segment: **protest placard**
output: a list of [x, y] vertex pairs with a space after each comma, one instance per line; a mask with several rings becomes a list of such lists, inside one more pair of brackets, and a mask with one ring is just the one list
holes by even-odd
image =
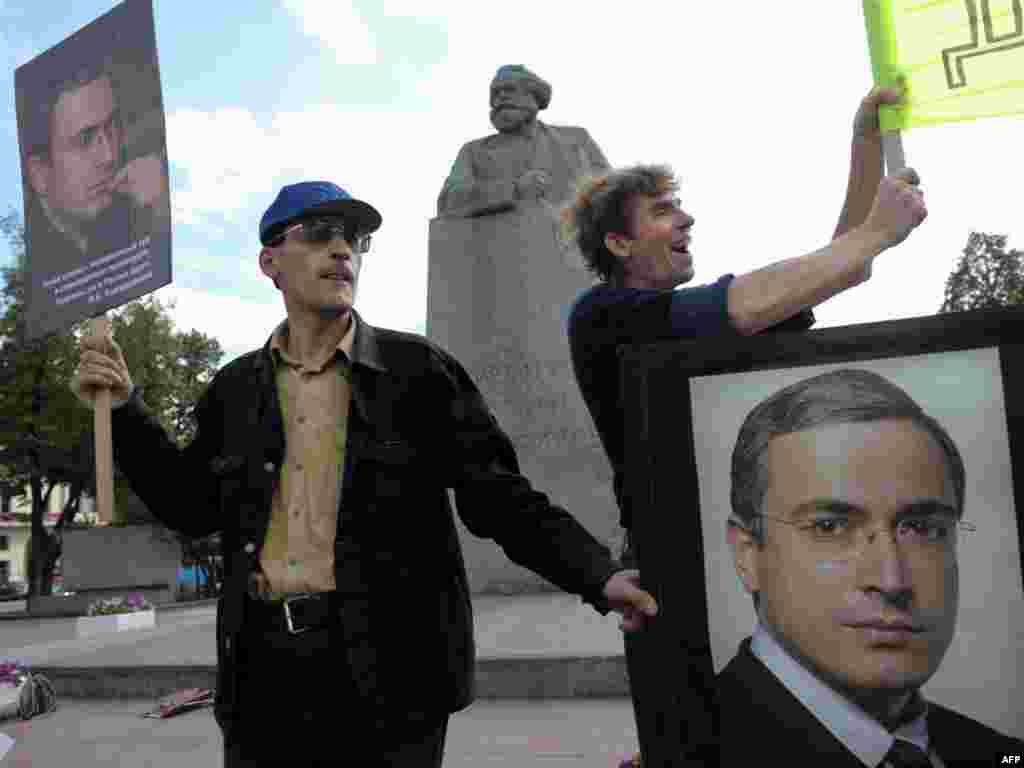
[[[152, 0], [127, 0], [15, 71], [15, 88], [25, 207], [26, 249], [24, 264], [26, 336], [28, 340], [67, 329], [86, 318], [97, 318], [92, 331], [103, 336], [110, 332], [102, 313], [171, 283], [171, 224], [165, 122], [156, 47]], [[104, 391], [96, 401], [97, 497], [99, 518], [109, 522], [112, 512], [109, 391]]]

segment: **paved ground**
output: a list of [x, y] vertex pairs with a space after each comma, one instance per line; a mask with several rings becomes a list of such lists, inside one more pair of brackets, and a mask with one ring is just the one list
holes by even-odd
[[[475, 628], [478, 656], [478, 689], [480, 698], [536, 698], [611, 697], [628, 695], [622, 637], [615, 613], [603, 617], [574, 596], [560, 594], [483, 597], [474, 600]], [[215, 664], [215, 605], [209, 604], [157, 611], [157, 626], [79, 638], [74, 619], [3, 618], [0, 622], [0, 655], [18, 658], [50, 677], [62, 695], [99, 698], [150, 697], [188, 686], [212, 687]]]
[[[0, 732], [16, 740], [11, 752], [0, 758], [2, 768], [96, 768], [114, 765], [124, 768], [179, 768], [183, 766], [220, 766], [221, 757], [220, 733], [209, 709], [198, 710], [161, 721], [139, 717], [149, 704], [140, 701], [62, 700], [56, 713], [30, 721], [0, 723]], [[444, 768], [466, 768], [482, 766], [517, 768], [551, 768], [555, 766], [617, 767], [621, 759], [632, 754], [637, 746], [631, 706], [627, 698], [607, 700], [554, 700], [539, 702], [504, 702], [480, 701], [450, 719]]]
[[[0, 656], [17, 657], [52, 679], [58, 690], [58, 712], [26, 723], [11, 721], [0, 723], [0, 732], [16, 740], [12, 751], [0, 759], [0, 768], [88, 768], [115, 765], [125, 768], [160, 768], [221, 765], [221, 736], [208, 708], [161, 721], [140, 717], [160, 695], [187, 686], [213, 687], [215, 660], [215, 604], [207, 603], [158, 610], [156, 627], [79, 638], [74, 619], [41, 619], [0, 611]], [[628, 691], [621, 634], [615, 614], [602, 617], [576, 597], [563, 594], [479, 597], [473, 601], [478, 655], [478, 702], [451, 720], [445, 760], [445, 768], [468, 768], [472, 766], [547, 767], [554, 765], [605, 766], [612, 768], [636, 749], [635, 726]]]
[[[553, 593], [515, 596], [477, 596], [473, 602], [478, 655], [482, 658], [550, 656], [596, 656], [619, 655], [624, 651], [616, 613], [603, 617], [575, 596]], [[157, 628], [101, 638], [95, 642], [78, 641], [74, 618], [13, 618], [14, 610], [0, 621], [0, 652], [37, 658], [40, 653], [58, 653], [62, 659], [85, 657], [100, 648], [132, 644], [135, 639], [156, 638], [180, 631], [199, 640], [194, 645], [186, 641], [168, 663], [202, 663], [215, 661], [215, 647], [212, 633], [215, 627], [215, 606], [211, 600], [194, 606], [183, 606], [157, 612]], [[203, 634], [211, 632], [208, 643]]]
[[[79, 638], [74, 618], [45, 618], [0, 614], [0, 655], [18, 658], [49, 677], [61, 696], [88, 698], [156, 697], [184, 687], [214, 687], [217, 648], [215, 643], [216, 605], [209, 602], [158, 609], [156, 627]], [[630, 695], [622, 637], [615, 614], [602, 616], [575, 596], [556, 593], [539, 595], [479, 596], [474, 600], [474, 628], [477, 646], [477, 694], [479, 698], [604, 698]]]
[[2, 600], [0, 603], [0, 615], [20, 612], [24, 612], [26, 608], [26, 600]]

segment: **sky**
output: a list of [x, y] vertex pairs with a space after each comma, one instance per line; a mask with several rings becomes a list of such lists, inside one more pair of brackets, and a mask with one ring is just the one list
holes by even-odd
[[[844, 198], [853, 115], [872, 82], [860, 1], [814, 0], [665, 3], [659, 0], [612, 3], [548, 2], [466, 3], [461, 0], [256, 0], [201, 4], [193, 0], [155, 0], [156, 33], [166, 116], [173, 216], [174, 282], [155, 295], [176, 302], [171, 314], [180, 330], [196, 329], [218, 338], [227, 353], [221, 363], [262, 344], [284, 314], [280, 295], [258, 269], [257, 221], [282, 185], [304, 179], [329, 179], [378, 208], [385, 220], [364, 263], [356, 306], [367, 322], [424, 333], [427, 304], [428, 227], [440, 188], [462, 143], [494, 132], [488, 120], [488, 86], [502, 64], [524, 64], [553, 84], [552, 103], [539, 117], [548, 124], [585, 126], [613, 165], [668, 162], [680, 176], [683, 207], [694, 216], [695, 286], [815, 250], [829, 243]], [[942, 303], [944, 285], [972, 230], [1008, 235], [1011, 248], [1024, 246], [1017, 188], [1024, 162], [1018, 143], [1024, 125], [1018, 117], [912, 129], [903, 136], [907, 162], [920, 173], [930, 217], [907, 241], [878, 258], [870, 281], [818, 307], [818, 328], [935, 314]], [[112, 8], [110, 0], [0, 0], [0, 210], [23, 210], [12, 77], [15, 69]]]

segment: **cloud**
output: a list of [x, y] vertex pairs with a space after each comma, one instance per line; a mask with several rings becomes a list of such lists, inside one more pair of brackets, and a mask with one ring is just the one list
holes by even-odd
[[[426, 259], [427, 225], [450, 159], [423, 148], [449, 143], [445, 123], [430, 124], [402, 115], [379, 114], [371, 110], [352, 110], [336, 104], [319, 104], [297, 112], [283, 112], [261, 118], [245, 109], [229, 108], [208, 112], [185, 108], [168, 115], [168, 142], [177, 172], [172, 197], [176, 227], [187, 225], [184, 238], [176, 238], [176, 283], [190, 288], [175, 288], [183, 321], [220, 338], [226, 347], [251, 348], [262, 344], [273, 325], [257, 318], [284, 316], [279, 294], [266, 282], [267, 302], [243, 300], [239, 294], [252, 295], [251, 278], [256, 272], [257, 222], [282, 185], [305, 179], [332, 179], [355, 196], [369, 201], [381, 211], [386, 225], [375, 235], [373, 249], [364, 262], [356, 307], [369, 322], [411, 331], [422, 325], [426, 310]], [[199, 233], [213, 250], [207, 261], [186, 236]], [[219, 273], [206, 279], [186, 273], [190, 268]], [[200, 285], [219, 285], [216, 290], [193, 290]], [[449, 147], [444, 154], [453, 156], [458, 147]]]
[[[227, 246], [236, 252], [255, 244], [256, 222], [281, 185], [301, 179], [330, 179], [381, 209], [385, 222], [364, 265], [357, 306], [368, 321], [408, 330], [422, 326], [427, 304], [427, 249], [429, 221], [434, 215], [437, 195], [461, 144], [493, 131], [488, 122], [487, 86], [500, 64], [524, 63], [551, 81], [555, 89], [552, 107], [541, 115], [547, 122], [586, 125], [614, 164], [643, 160], [677, 161], [682, 153], [713, 164], [713, 154], [694, 151], [682, 140], [687, 128], [674, 119], [679, 103], [696, 104], [715, 89], [715, 83], [687, 83], [685, 88], [675, 74], [670, 32], [649, 28], [650, 58], [627, 70], [612, 57], [598, 56], [584, 68], [567, 35], [569, 30], [584, 48], [613, 27], [627, 36], [647, 28], [638, 21], [606, 17], [596, 10], [585, 21], [569, 7], [533, 4], [497, 19], [485, 8], [453, 6], [444, 20], [449, 42], [447, 54], [426, 73], [411, 98], [376, 106], [326, 102], [335, 87], [324, 83], [325, 102], [294, 111], [263, 115], [234, 106], [208, 112], [182, 108], [168, 117], [168, 141], [175, 167], [182, 171], [173, 195], [176, 220], [220, 237], [233, 227], [249, 233], [246, 244], [237, 243], [237, 231]], [[308, 34], [344, 29], [341, 15], [357, 13], [349, 6], [287, 0], [285, 5]], [[444, 4], [427, 12], [405, 0], [386, 0], [377, 11], [364, 15], [371, 26], [387, 15], [423, 18], [446, 13]], [[386, 37], [378, 40], [387, 71], [399, 53], [417, 62], [417, 50], [391, 50], [396, 42]], [[234, 311], [209, 314], [211, 323], [234, 322]], [[361, 22], [343, 38], [359, 40], [370, 34]], [[266, 329], [260, 328], [257, 335], [245, 335], [251, 346], [261, 342]], [[636, 76], [638, 68], [655, 74], [649, 78]], [[721, 223], [727, 232], [735, 229], [733, 220]], [[635, 120], [644, 111], [643, 129]]]
[[271, 188], [274, 174], [273, 163], [254, 162], [254, 158], [275, 158], [279, 156], [278, 140], [273, 131], [260, 124], [252, 111], [236, 107], [226, 107], [210, 112], [179, 108], [167, 117], [168, 144], [173, 164], [186, 171], [183, 179], [176, 179], [172, 199], [175, 222], [199, 227], [223, 219], [233, 221], [252, 204], [254, 199], [265, 200]]
[[276, 293], [270, 292], [266, 301], [247, 300], [189, 289], [173, 284], [157, 290], [153, 295], [162, 302], [173, 301], [175, 305], [173, 315], [175, 326], [180, 331], [196, 330], [216, 338], [224, 348], [248, 350], [261, 345], [284, 316], [284, 306]]
[[[265, 114], [228, 105], [216, 111], [178, 110], [168, 118], [169, 145], [177, 176], [174, 195], [176, 221], [224, 238], [218, 253], [234, 257], [255, 246], [257, 220], [281, 185], [303, 178], [331, 179], [381, 209], [385, 222], [364, 265], [357, 306], [368, 321], [405, 330], [421, 326], [426, 312], [428, 230], [438, 192], [462, 143], [492, 132], [487, 117], [487, 86], [499, 64], [523, 63], [550, 81], [555, 89], [551, 107], [540, 115], [548, 123], [586, 126], [612, 163], [669, 162], [682, 177], [684, 206], [697, 217], [695, 248], [698, 282], [709, 282], [726, 272], [741, 273], [825, 246], [843, 203], [853, 111], [871, 83], [862, 33], [838, 33], [863, 26], [856, 6], [841, 12], [819, 3], [796, 3], [806, 27], [837, 31], [783, 43], [763, 33], [778, 26], [777, 10], [773, 4], [744, 3], [741, 19], [733, 6], [709, 4], [687, 11], [637, 1], [637, 12], [626, 15], [594, 5], [583, 15], [571, 4], [525, 2], [500, 15], [486, 4], [414, 3], [409, 0], [366, 0], [358, 12], [350, 6], [286, 0], [306, 35], [335, 37], [355, 51], [369, 39], [381, 65], [345, 70], [322, 85], [323, 102], [294, 111]], [[905, 140], [909, 159], [922, 171], [931, 214], [927, 223], [897, 250], [879, 260], [870, 283], [826, 303], [818, 314], [822, 326], [932, 313], [941, 301], [942, 286], [972, 226], [1006, 229], [1017, 224], [1010, 180], [1020, 163], [1012, 153], [1014, 122], [1006, 122], [997, 142], [986, 139], [998, 123], [988, 120], [976, 130], [967, 126], [911, 131]], [[264, 310], [248, 309], [214, 311], [211, 306], [208, 323], [231, 325], [224, 333], [251, 347], [261, 344], [270, 328], [256, 321]], [[345, 78], [358, 75], [402, 86], [397, 92], [381, 88], [381, 104], [353, 107], [345, 102]], [[432, 59], [414, 45], [416, 25], [389, 25], [388, 16], [441, 24], [448, 48]], [[268, 304], [280, 299], [269, 287]], [[408, 83], [404, 71], [419, 68]]]
[[331, 0], [282, 0], [282, 6], [298, 20], [305, 34], [318, 39], [335, 53], [338, 63], [364, 65], [378, 63], [378, 49], [369, 27], [350, 2], [335, 2]]

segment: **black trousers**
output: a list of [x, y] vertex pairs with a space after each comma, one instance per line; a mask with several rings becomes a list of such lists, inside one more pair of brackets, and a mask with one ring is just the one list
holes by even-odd
[[400, 721], [385, 730], [378, 727], [365, 698], [355, 688], [339, 626], [330, 625], [294, 636], [266, 622], [265, 611], [249, 610], [237, 654], [241, 678], [238, 693], [238, 712], [229, 743], [225, 743], [224, 768], [339, 768], [343, 766], [393, 766], [397, 768], [441, 768], [448, 721], [447, 713], [425, 724]]

